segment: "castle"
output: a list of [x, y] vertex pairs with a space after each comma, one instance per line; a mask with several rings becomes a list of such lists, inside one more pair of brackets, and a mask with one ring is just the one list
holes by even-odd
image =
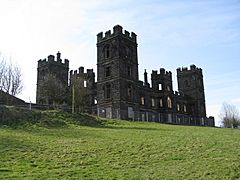
[[[177, 124], [210, 126], [214, 126], [214, 117], [206, 118], [205, 98], [202, 69], [192, 65], [188, 68], [177, 68], [178, 91], [173, 91], [172, 78], [172, 73], [162, 68], [158, 71], [152, 71], [151, 76], [151, 86], [148, 80], [148, 74], [145, 70], [144, 77], [144, 81], [139, 80], [138, 66], [137, 39], [137, 35], [133, 32], [124, 31], [120, 24], [113, 27], [113, 32], [107, 31], [104, 36], [101, 31], [97, 36], [97, 81], [95, 81], [95, 74], [91, 68], [85, 72], [83, 67], [69, 73], [69, 61], [66, 59], [62, 61], [60, 53], [58, 51], [56, 61], [53, 55], [48, 56], [48, 59], [38, 60], [37, 93], [36, 100], [37, 104], [53, 104], [54, 102], [60, 104], [65, 104], [76, 109], [103, 117], [117, 119], [123, 119], [145, 121]], [[56, 84], [56, 89], [54, 90], [54, 84]], [[52, 82], [49, 77], [53, 77]], [[54, 96], [58, 94], [59, 98]], [[53, 92], [51, 92], [51, 85]]]

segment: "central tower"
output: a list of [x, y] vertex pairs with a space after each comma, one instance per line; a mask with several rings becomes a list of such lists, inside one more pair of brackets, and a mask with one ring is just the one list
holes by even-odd
[[137, 96], [133, 94], [137, 88], [138, 76], [138, 68], [137, 45], [137, 41], [136, 34], [132, 32], [131, 34], [127, 31], [123, 31], [122, 27], [118, 25], [113, 27], [113, 32], [107, 31], [104, 37], [102, 32], [97, 35], [97, 92], [98, 115], [102, 117], [121, 119], [131, 118], [131, 114], [133, 114], [134, 109], [137, 104]]

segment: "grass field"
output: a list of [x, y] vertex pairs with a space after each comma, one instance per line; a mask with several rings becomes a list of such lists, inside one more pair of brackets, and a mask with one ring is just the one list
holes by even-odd
[[0, 179], [111, 179], [160, 179], [164, 178], [169, 179], [236, 179], [240, 179], [240, 130], [203, 127], [183, 126], [170, 125], [154, 123], [119, 121], [113, 120], [102, 120], [86, 116], [72, 115], [56, 111], [51, 111], [41, 115], [40, 119], [30, 123], [26, 122], [16, 126], [4, 125], [0, 125]]

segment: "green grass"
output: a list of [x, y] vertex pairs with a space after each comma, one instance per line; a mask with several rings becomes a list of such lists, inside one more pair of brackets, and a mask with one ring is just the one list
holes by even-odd
[[169, 125], [154, 123], [134, 122], [110, 120], [100, 120], [93, 117], [67, 114], [59, 111], [49, 111], [45, 112], [35, 112], [41, 115], [33, 121], [24, 121], [17, 126], [7, 125], [0, 125], [0, 179], [111, 179], [201, 179], [236, 179], [240, 178], [240, 131], [233, 129], [226, 129], [203, 127], [183, 126]]

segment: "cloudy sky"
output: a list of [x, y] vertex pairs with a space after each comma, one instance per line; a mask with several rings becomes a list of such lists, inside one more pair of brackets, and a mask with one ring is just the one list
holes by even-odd
[[[80, 66], [96, 69], [96, 34], [102, 31], [104, 32], [110, 29], [117, 24], [122, 25], [124, 29], [135, 32], [138, 36], [139, 67], [140, 79], [144, 79], [142, 75], [145, 68], [150, 73], [152, 69], [157, 70], [162, 67], [173, 72], [176, 77], [176, 68], [193, 64], [203, 68], [205, 88], [207, 111], [208, 116], [214, 115], [218, 123], [219, 118], [218, 116], [222, 103], [227, 102], [235, 104], [240, 110], [240, 0], [130, 0], [10, 0], [0, 0], [0, 49], [1, 55], [6, 57], [21, 67], [23, 73], [24, 85], [23, 93], [18, 96], [26, 101], [35, 102], [36, 81], [37, 67], [37, 61], [46, 57], [50, 54], [56, 54], [59, 50], [62, 54], [62, 58], [66, 58], [70, 60], [70, 69], [76, 69]], [[174, 77], [174, 85], [176, 91], [177, 85], [176, 78]]]

